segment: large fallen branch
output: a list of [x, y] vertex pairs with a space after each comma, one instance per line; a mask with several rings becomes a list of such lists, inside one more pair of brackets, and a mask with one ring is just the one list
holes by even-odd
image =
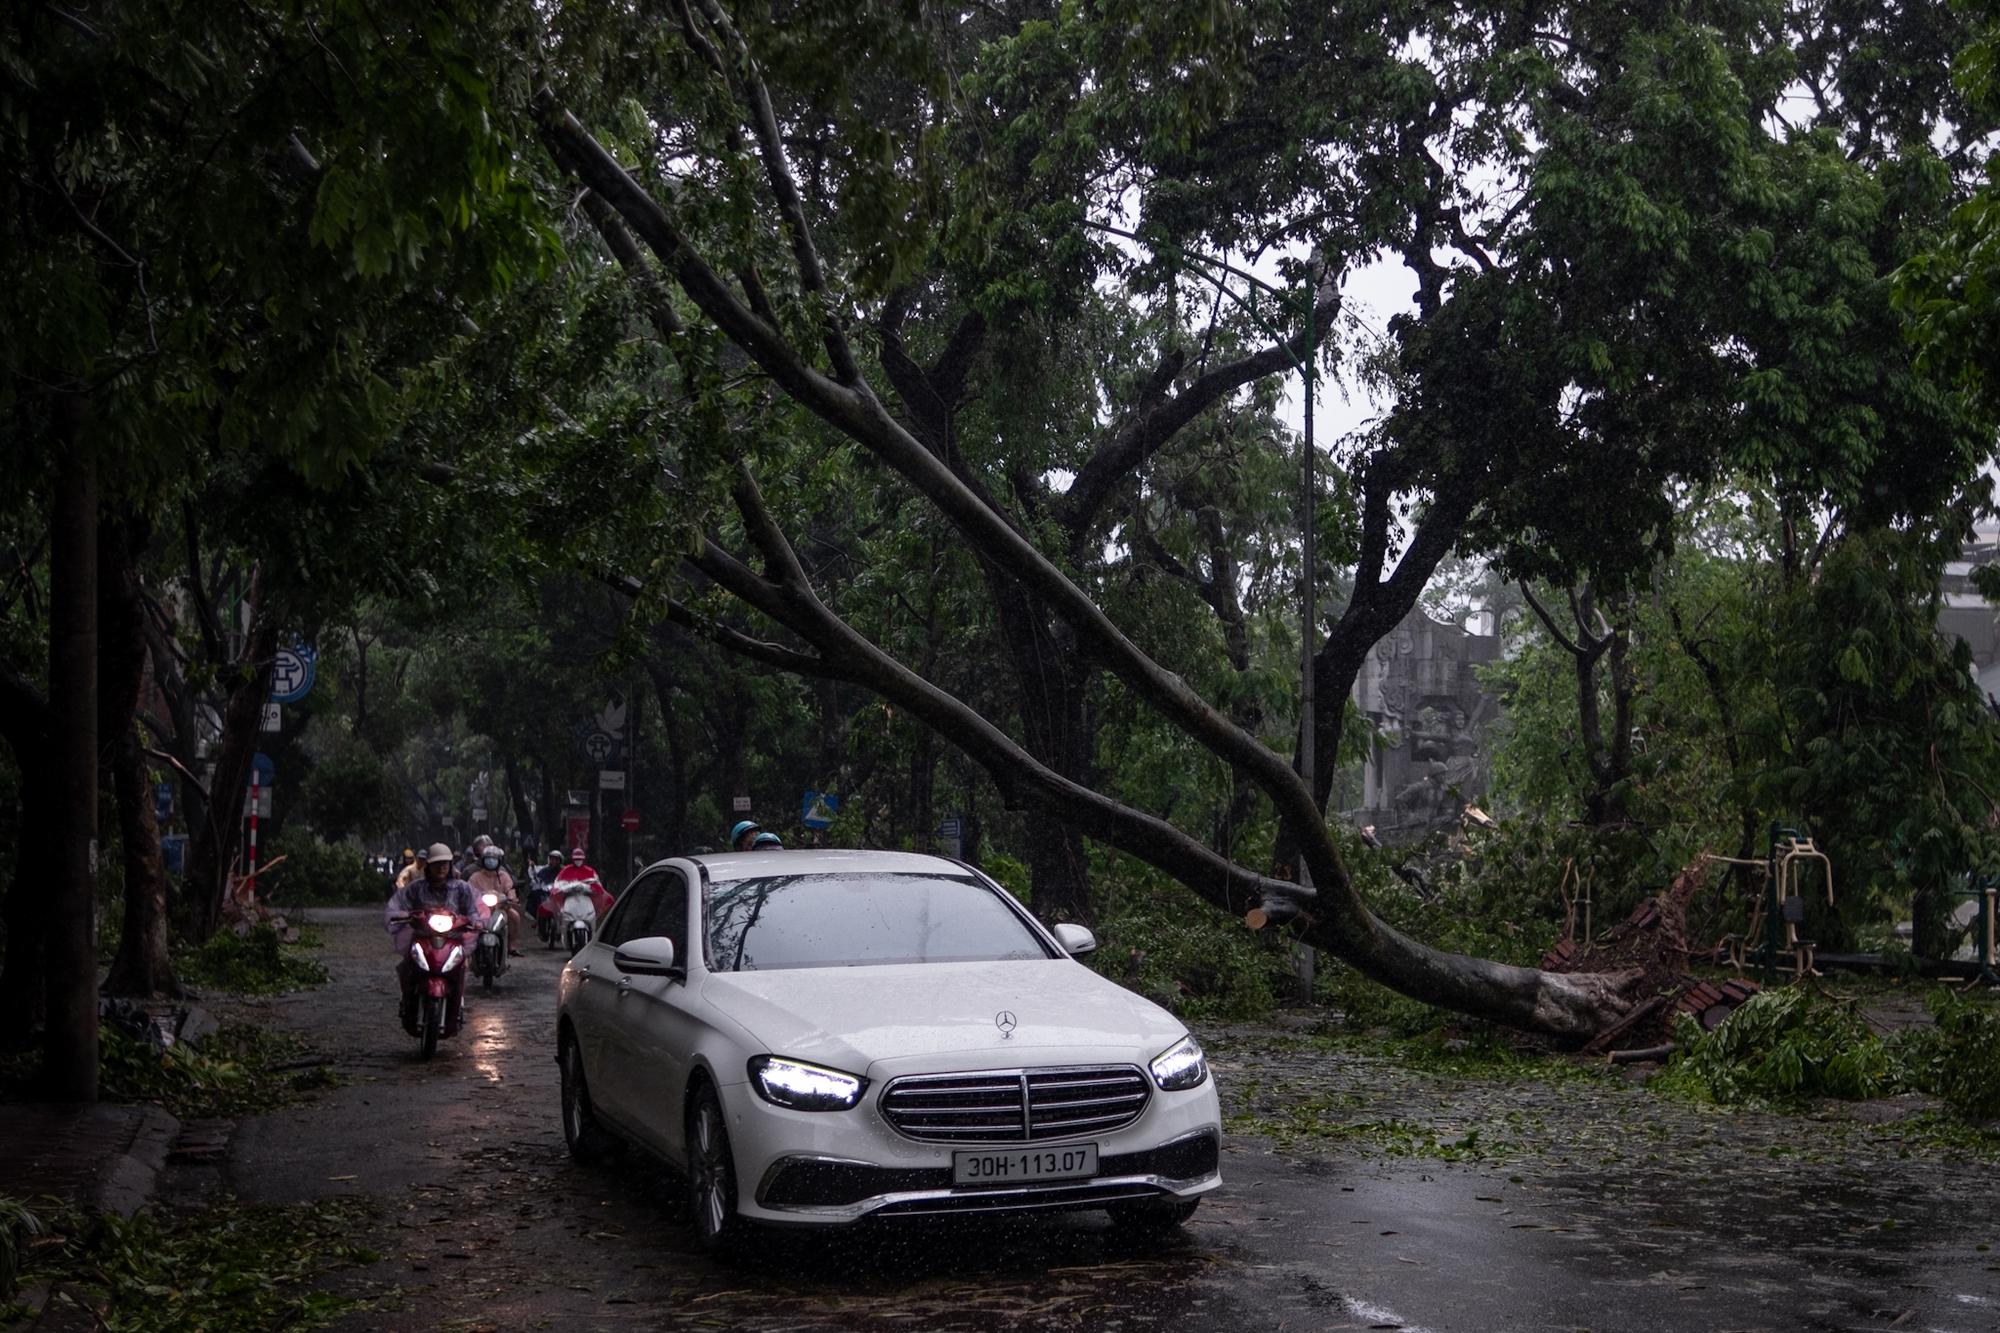
[[[1568, 1037], [1589, 1037], [1627, 1011], [1633, 974], [1560, 975], [1441, 952], [1412, 940], [1377, 919], [1362, 900], [1310, 793], [1288, 761], [1213, 707], [1179, 677], [1145, 655], [1075, 583], [892, 416], [868, 386], [832, 317], [822, 328], [838, 378], [822, 373], [776, 326], [736, 297], [726, 280], [703, 260], [672, 218], [544, 87], [536, 100], [546, 141], [555, 157], [621, 216], [705, 316], [742, 349], [792, 398], [887, 463], [941, 510], [975, 549], [1036, 595], [1076, 631], [1080, 645], [1143, 701], [1220, 759], [1247, 774], [1271, 797], [1285, 831], [1298, 843], [1317, 890], [1267, 879], [1229, 863], [1169, 825], [1056, 776], [1021, 752], [984, 718], [909, 672], [820, 604], [782, 532], [769, 517], [747, 469], [736, 479], [736, 500], [767, 567], [760, 577], [711, 542], [693, 562], [703, 573], [816, 648], [826, 673], [867, 685], [911, 708], [980, 761], [1002, 786], [1088, 833], [1167, 870], [1218, 906], [1237, 913], [1252, 892], [1269, 917], [1294, 920], [1296, 935], [1408, 996], [1511, 1025]], [[764, 142], [776, 192], [784, 197], [782, 147]], [[829, 299], [815, 264], [799, 275], [818, 299]], [[807, 225], [802, 212], [786, 209], [783, 225], [795, 234]], [[754, 66], [744, 64], [738, 74], [754, 82]]]

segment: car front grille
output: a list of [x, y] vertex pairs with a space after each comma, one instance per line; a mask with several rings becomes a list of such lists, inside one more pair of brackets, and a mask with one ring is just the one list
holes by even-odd
[[1151, 1092], [1144, 1073], [1134, 1066], [1090, 1066], [919, 1076], [891, 1080], [881, 1097], [881, 1110], [891, 1125], [907, 1137], [930, 1142], [1022, 1142], [1109, 1132], [1131, 1124], [1145, 1108]]

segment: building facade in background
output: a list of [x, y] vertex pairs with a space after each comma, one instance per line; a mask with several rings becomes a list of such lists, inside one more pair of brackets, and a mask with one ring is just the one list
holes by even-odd
[[1356, 827], [1371, 828], [1382, 843], [1408, 843], [1458, 822], [1466, 804], [1477, 804], [1488, 790], [1487, 733], [1499, 714], [1499, 698], [1482, 687], [1474, 668], [1501, 657], [1501, 641], [1490, 613], [1473, 611], [1466, 626], [1433, 619], [1419, 607], [1375, 647], [1357, 679], [1353, 696], [1360, 712], [1380, 738], [1363, 765], [1360, 807], [1345, 813]]

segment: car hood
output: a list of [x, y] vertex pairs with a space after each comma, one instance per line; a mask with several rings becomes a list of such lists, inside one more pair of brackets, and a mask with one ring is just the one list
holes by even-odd
[[[911, 1072], [1102, 1061], [1141, 1062], [1171, 1045], [1187, 1030], [1172, 1014], [1069, 959], [791, 969], [709, 975], [702, 995], [750, 1033], [770, 1052], [881, 1078]], [[1004, 1014], [1013, 1016], [1012, 1032], [1002, 1026]]]

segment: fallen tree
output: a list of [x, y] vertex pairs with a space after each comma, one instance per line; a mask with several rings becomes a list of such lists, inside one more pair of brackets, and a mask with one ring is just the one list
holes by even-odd
[[[917, 714], [982, 764], [1008, 797], [1173, 874], [1204, 898], [1237, 915], [1253, 910], [1405, 995], [1517, 1027], [1580, 1041], [1620, 1018], [1638, 973], [1565, 975], [1432, 950], [1385, 925], [1364, 903], [1312, 795], [1289, 763], [1137, 648], [1098, 606], [993, 505], [899, 423], [876, 397], [836, 319], [820, 327], [835, 372], [825, 374], [773, 322], [749, 308], [663, 209], [546, 89], [537, 100], [547, 140], [558, 159], [636, 233], [697, 308], [793, 399], [864, 447], [945, 512], [968, 544], [1046, 602], [1077, 635], [1080, 646], [1140, 699], [1226, 763], [1248, 773], [1273, 802], [1285, 832], [1300, 847], [1313, 887], [1271, 878], [1230, 862], [1174, 826], [1060, 776], [1030, 756], [998, 726], [901, 665], [833, 614], [810, 585], [789, 539], [765, 504], [748, 464], [737, 465], [730, 494], [765, 568], [756, 572], [709, 535], [690, 565], [804, 641], [811, 652], [766, 642], [722, 626], [706, 627], [724, 647], [781, 669], [862, 684]], [[765, 163], [810, 291], [824, 299], [828, 293], [774, 124], [765, 126]], [[669, 601], [670, 615], [688, 625], [701, 623], [684, 605]]]

